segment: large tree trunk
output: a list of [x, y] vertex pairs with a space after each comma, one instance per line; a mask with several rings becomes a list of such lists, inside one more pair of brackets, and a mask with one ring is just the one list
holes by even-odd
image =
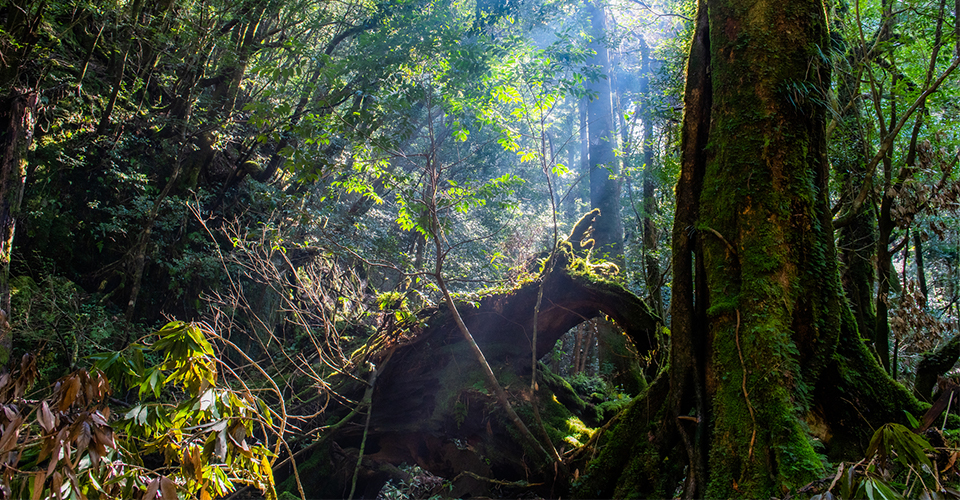
[[0, 124], [3, 128], [0, 137], [0, 220], [0, 365], [5, 365], [9, 357], [12, 346], [11, 327], [9, 321], [11, 313], [11, 293], [9, 281], [9, 275], [13, 241], [23, 195], [27, 168], [27, 154], [32, 141], [38, 95], [34, 92], [23, 92], [13, 89], [4, 99], [0, 100]]
[[[584, 497], [671, 495], [678, 479], [684, 478], [684, 497], [749, 498], [781, 497], [826, 473], [811, 443], [811, 427], [824, 443], [836, 438], [862, 439], [871, 425], [903, 419], [890, 408], [920, 411], [917, 402], [878, 367], [861, 342], [840, 285], [828, 198], [824, 98], [830, 81], [826, 24], [821, 2], [810, 0], [792, 2], [725, 0], [700, 5], [688, 69], [681, 171], [674, 234], [671, 367], [627, 413], [577, 491]], [[629, 442], [639, 427], [649, 432], [647, 439]], [[849, 414], [857, 408], [863, 415], [857, 419]], [[839, 446], [847, 453], [859, 447]]]

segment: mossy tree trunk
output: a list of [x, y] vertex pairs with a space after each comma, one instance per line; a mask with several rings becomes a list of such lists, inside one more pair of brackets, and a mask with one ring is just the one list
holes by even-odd
[[0, 212], [0, 366], [7, 363], [12, 347], [11, 327], [9, 320], [11, 313], [11, 292], [9, 280], [10, 265], [17, 219], [20, 215], [20, 211], [27, 171], [27, 154], [32, 142], [36, 111], [39, 95], [35, 92], [12, 89], [0, 103], [0, 152]]
[[713, 427], [710, 439], [708, 496], [779, 496], [812, 480], [823, 470], [800, 421], [801, 412], [810, 402], [807, 397], [834, 348], [840, 329], [840, 308], [843, 303], [836, 262], [828, 200], [824, 97], [830, 81], [829, 62], [823, 59], [828, 43], [826, 21], [819, 1], [783, 2], [730, 0], [711, 4], [709, 11], [713, 102], [698, 224], [701, 235], [708, 298], [705, 383]]
[[[824, 104], [830, 80], [827, 28], [822, 3], [810, 0], [792, 2], [716, 0], [708, 8], [701, 0], [688, 67], [682, 146], [682, 169], [677, 188], [677, 212], [674, 227], [674, 264], [671, 366], [621, 420], [631, 428], [617, 428], [582, 482], [577, 494], [592, 497], [667, 496], [681, 479], [685, 498], [779, 498], [826, 474], [813, 444], [813, 430], [824, 443], [836, 436], [863, 440], [871, 425], [903, 419], [902, 410], [919, 412], [917, 401], [884, 373], [860, 340], [839, 279], [828, 194]], [[840, 406], [843, 397], [860, 408], [861, 417], [851, 417], [852, 409]], [[648, 438], [636, 443], [623, 437], [645, 431]], [[843, 446], [846, 453], [859, 447]]]
[[924, 353], [917, 366], [914, 385], [914, 395], [919, 399], [927, 401], [934, 401], [933, 394], [939, 377], [952, 369], [960, 357], [960, 336], [954, 336], [948, 341], [931, 352]]

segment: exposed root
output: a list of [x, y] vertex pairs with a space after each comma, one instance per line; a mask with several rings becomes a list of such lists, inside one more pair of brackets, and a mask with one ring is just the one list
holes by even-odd
[[747, 372], [739, 340], [740, 314], [737, 308], [736, 313], [737, 323], [735, 333], [735, 340], [743, 372], [742, 383], [742, 391], [750, 414], [753, 427], [749, 448], [748, 456], [748, 460], [751, 460], [753, 456], [753, 450], [756, 438], [757, 430], [757, 425], [753, 407], [749, 398], [746, 386]]

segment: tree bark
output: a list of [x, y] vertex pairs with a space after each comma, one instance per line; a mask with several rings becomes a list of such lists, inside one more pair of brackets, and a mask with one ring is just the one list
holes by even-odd
[[580, 194], [579, 198], [585, 202], [589, 200], [590, 161], [589, 158], [590, 155], [589, 150], [590, 146], [589, 137], [589, 131], [587, 117], [587, 101], [585, 97], [578, 101], [580, 158], [579, 167], [580, 182], [576, 185], [575, 192]]
[[952, 368], [960, 358], [960, 335], [956, 335], [936, 349], [923, 355], [917, 366], [914, 385], [914, 394], [918, 399], [929, 402], [933, 400], [932, 396], [938, 377], [944, 374]]
[[920, 292], [926, 302], [928, 299], [928, 291], [925, 273], [925, 269], [923, 255], [923, 237], [920, 230], [916, 229], [914, 232], [914, 243], [917, 278]]
[[36, 92], [24, 91], [13, 89], [0, 103], [0, 123], [3, 127], [0, 143], [2, 158], [0, 165], [0, 365], [5, 365], [10, 356], [13, 340], [9, 321], [11, 316], [10, 264], [13, 251], [13, 243], [17, 220], [20, 214], [27, 169], [27, 154], [32, 142], [38, 96]]
[[640, 91], [642, 98], [642, 121], [643, 125], [642, 140], [643, 173], [642, 182], [642, 205], [643, 209], [642, 230], [642, 241], [645, 271], [645, 280], [648, 293], [648, 301], [659, 316], [663, 317], [663, 301], [661, 297], [661, 271], [655, 254], [658, 248], [659, 236], [654, 219], [658, 209], [655, 195], [656, 183], [654, 177], [655, 171], [653, 141], [653, 125], [652, 96], [649, 83], [652, 72], [649, 54], [649, 48], [643, 39], [640, 43], [642, 76], [640, 80]]
[[589, 140], [590, 196], [592, 208], [599, 208], [601, 212], [594, 225], [593, 237], [596, 241], [594, 255], [606, 258], [615, 262], [623, 262], [623, 229], [620, 214], [620, 185], [616, 177], [619, 173], [619, 165], [615, 153], [617, 136], [614, 121], [611, 84], [609, 76], [611, 72], [607, 48], [605, 44], [606, 28], [605, 14], [603, 8], [592, 0], [585, 0], [588, 13], [591, 20], [591, 35], [593, 39], [589, 48], [596, 52], [592, 62], [602, 74], [600, 78], [589, 83], [588, 89], [597, 96], [587, 103], [587, 115]]

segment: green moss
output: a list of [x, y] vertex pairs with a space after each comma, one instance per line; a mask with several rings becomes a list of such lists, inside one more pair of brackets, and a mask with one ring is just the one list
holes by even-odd
[[[560, 379], [560, 384], [555, 380], [542, 380], [545, 378], [556, 379], [560, 378], [545, 371], [540, 375], [541, 382], [540, 387], [536, 394], [541, 419], [548, 436], [556, 449], [569, 449], [580, 446], [591, 438], [595, 429], [587, 425], [574, 411], [579, 410], [586, 411], [588, 407], [573, 391], [571, 387]], [[532, 429], [535, 424], [535, 418], [532, 407], [527, 403], [516, 408], [518, 414]], [[559, 396], [554, 391], [555, 386], [562, 388]], [[572, 403], [573, 412], [567, 405]]]
[[671, 498], [675, 496], [678, 485], [676, 481], [684, 476], [685, 461], [681, 447], [671, 445], [667, 450], [658, 450], [656, 440], [649, 439], [660, 431], [659, 426], [665, 417], [666, 410], [664, 404], [669, 386], [666, 378], [660, 378], [650, 386], [645, 394], [632, 400], [621, 415], [619, 421], [599, 439], [599, 455], [589, 463], [573, 486], [573, 493], [575, 498]]

